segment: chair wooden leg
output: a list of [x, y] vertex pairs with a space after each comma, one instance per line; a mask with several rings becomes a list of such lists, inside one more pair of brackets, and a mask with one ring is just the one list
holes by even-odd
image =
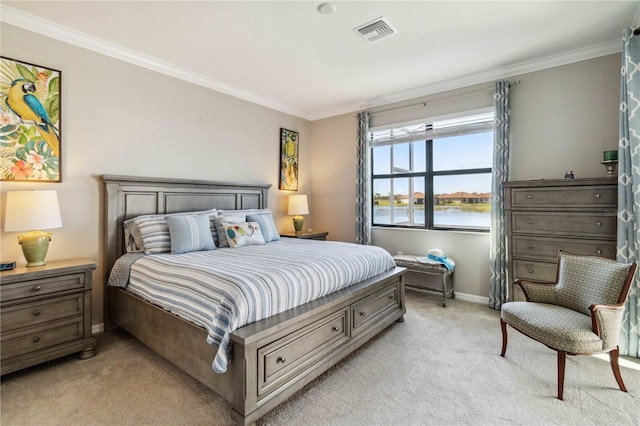
[[610, 362], [613, 373], [620, 388], [624, 392], [628, 392], [625, 386], [620, 372], [618, 360], [619, 356], [619, 347], [616, 347], [615, 349], [609, 352]]
[[507, 324], [501, 317], [500, 322], [501, 322], [502, 338], [502, 345], [501, 356], [504, 357], [506, 352], [507, 344]]
[[567, 353], [563, 351], [558, 351], [557, 365], [558, 387], [558, 399], [563, 400], [564, 377], [566, 357]]

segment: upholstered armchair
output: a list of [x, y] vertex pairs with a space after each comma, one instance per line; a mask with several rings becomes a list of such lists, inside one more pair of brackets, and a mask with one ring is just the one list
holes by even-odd
[[624, 306], [637, 265], [620, 263], [612, 260], [594, 256], [577, 255], [560, 251], [558, 255], [558, 265], [555, 283], [546, 283], [516, 279], [515, 283], [522, 288], [527, 301], [503, 303], [501, 312], [502, 344], [501, 356], [505, 356], [507, 344], [507, 325], [557, 351], [557, 361], [558, 399], [563, 400], [564, 376], [566, 355], [609, 353], [611, 367], [621, 391], [627, 391], [621, 376], [618, 363], [619, 351], [618, 342]]

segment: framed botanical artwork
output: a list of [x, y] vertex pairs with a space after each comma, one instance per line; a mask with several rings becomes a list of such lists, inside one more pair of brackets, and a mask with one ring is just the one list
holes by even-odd
[[0, 58], [0, 181], [34, 181], [61, 182], [61, 71], [52, 69], [5, 57]]
[[282, 128], [280, 130], [280, 139], [281, 143], [280, 152], [280, 180], [279, 189], [284, 190], [298, 190], [298, 164], [299, 142], [299, 136], [298, 132], [293, 131]]

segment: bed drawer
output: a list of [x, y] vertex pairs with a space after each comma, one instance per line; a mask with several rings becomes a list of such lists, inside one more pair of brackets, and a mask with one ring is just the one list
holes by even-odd
[[0, 295], [3, 303], [17, 299], [48, 294], [56, 292], [83, 288], [85, 284], [85, 275], [82, 273], [65, 275], [48, 278], [23, 281], [18, 283], [2, 285], [0, 288]]
[[531, 234], [564, 235], [601, 238], [611, 237], [615, 237], [617, 228], [617, 217], [613, 215], [606, 215], [603, 213], [567, 213], [561, 212], [555, 213], [533, 212], [511, 212], [512, 226], [512, 234]]
[[395, 284], [394, 286], [385, 288], [375, 293], [352, 306], [352, 324], [353, 332], [356, 333], [366, 330], [370, 324], [375, 324], [378, 317], [398, 308], [400, 305], [398, 288]]
[[298, 375], [299, 371], [304, 371], [327, 354], [335, 350], [349, 339], [348, 314], [348, 308], [344, 308], [310, 324], [258, 350], [258, 365], [259, 373], [258, 396], [262, 397]]
[[616, 242], [613, 240], [587, 240], [556, 238], [533, 237], [525, 236], [512, 236], [513, 249], [513, 256], [516, 258], [526, 258], [534, 260], [541, 260], [555, 262], [557, 259], [558, 251], [561, 250], [576, 254], [594, 255], [614, 259], [616, 255]]
[[8, 358], [36, 351], [78, 339], [84, 338], [83, 319], [82, 314], [78, 316], [41, 325], [37, 327], [31, 327], [19, 332], [3, 334], [1, 344], [1, 357], [3, 361]]
[[2, 334], [22, 327], [33, 326], [46, 322], [81, 314], [83, 313], [83, 294], [81, 293], [44, 300], [35, 302], [12, 306], [2, 309], [0, 319], [0, 325]]

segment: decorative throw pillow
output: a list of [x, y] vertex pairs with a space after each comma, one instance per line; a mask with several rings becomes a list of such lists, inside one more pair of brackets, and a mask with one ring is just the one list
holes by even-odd
[[218, 241], [218, 247], [229, 247], [229, 244], [227, 240], [226, 232], [224, 228], [224, 223], [237, 223], [246, 222], [246, 213], [242, 212], [229, 212], [227, 213], [221, 213], [215, 218], [215, 222], [217, 231]]
[[256, 222], [244, 222], [240, 223], [224, 223], [223, 225], [230, 248], [236, 248], [251, 245], [263, 245], [265, 242], [260, 229], [260, 225]]
[[218, 214], [216, 209], [212, 209], [207, 211], [174, 213], [165, 215], [144, 215], [125, 221], [125, 229], [129, 228], [130, 235], [134, 238], [138, 247], [146, 254], [152, 254], [167, 253], [171, 251], [171, 239], [168, 225], [166, 221], [166, 217], [194, 216], [200, 214], [207, 215], [211, 222]]
[[280, 239], [280, 236], [275, 225], [271, 212], [268, 210], [264, 211], [260, 211], [247, 214], [246, 220], [249, 222], [257, 222], [260, 226], [262, 233], [264, 239], [266, 243]]
[[170, 234], [171, 254], [177, 254], [195, 251], [210, 250], [216, 249], [214, 243], [210, 228], [210, 219], [208, 214], [201, 215], [170, 216], [166, 218]]

